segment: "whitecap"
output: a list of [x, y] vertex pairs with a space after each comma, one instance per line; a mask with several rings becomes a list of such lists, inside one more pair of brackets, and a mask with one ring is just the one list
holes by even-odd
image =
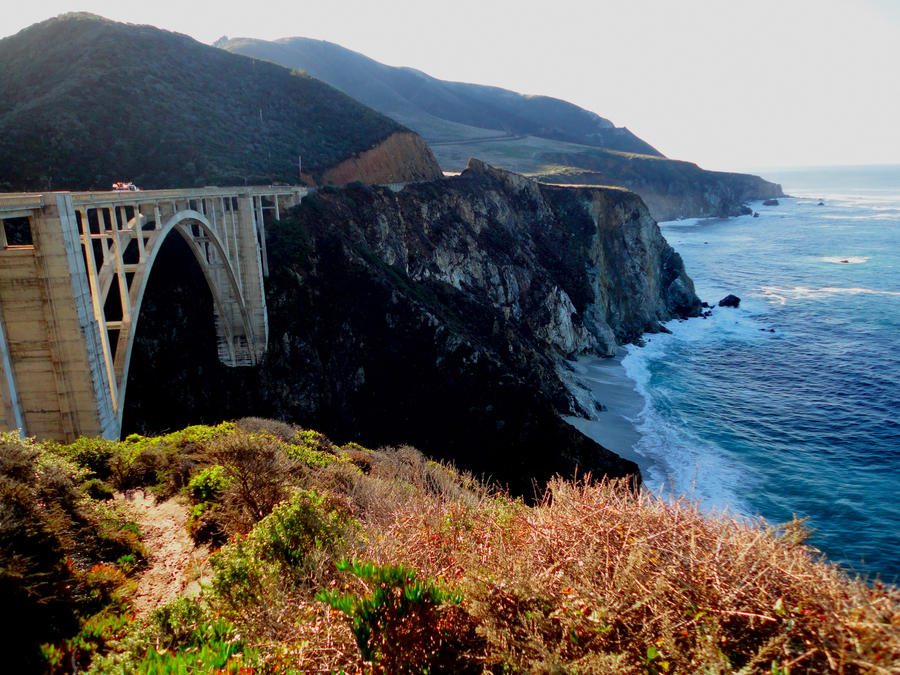
[[667, 397], [668, 391], [664, 385], [651, 386], [651, 365], [670, 351], [673, 340], [699, 340], [700, 332], [693, 330], [680, 330], [677, 334], [656, 336], [642, 348], [631, 344], [621, 364], [644, 400], [643, 408], [635, 420], [640, 437], [633, 449], [641, 466], [645, 485], [649, 490], [661, 496], [685, 495], [698, 502], [704, 510], [720, 512], [726, 510], [740, 514], [750, 512], [738, 497], [740, 486], [747, 487], [746, 472], [727, 457], [719, 446], [700, 437], [679, 419], [671, 419], [658, 408], [659, 400]]
[[823, 262], [842, 264], [862, 264], [868, 262], [869, 257], [865, 256], [848, 256], [844, 257], [836, 256], [830, 256], [822, 258]]
[[829, 286], [817, 288], [811, 288], [800, 286], [796, 286], [792, 288], [783, 288], [772, 286], [763, 286], [758, 289], [764, 297], [774, 300], [783, 306], [788, 300], [807, 299], [814, 299], [839, 295], [865, 295], [890, 296], [900, 296], [900, 292], [858, 287], [852, 287], [846, 288]]

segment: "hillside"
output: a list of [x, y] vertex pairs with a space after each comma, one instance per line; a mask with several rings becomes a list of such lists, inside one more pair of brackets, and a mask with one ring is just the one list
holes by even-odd
[[608, 120], [565, 101], [545, 96], [527, 96], [501, 88], [439, 80], [417, 70], [387, 66], [365, 56], [330, 42], [294, 37], [271, 42], [247, 38], [223, 39], [214, 44], [228, 51], [271, 61], [288, 67], [301, 69], [414, 129], [430, 143], [469, 137], [508, 135], [529, 135], [630, 152], [659, 155], [655, 149], [623, 128], [617, 128]]
[[745, 675], [894, 673], [900, 656], [899, 595], [897, 589], [852, 578], [805, 545], [802, 522], [775, 525], [707, 515], [685, 501], [666, 502], [615, 483], [550, 481], [542, 501], [530, 507], [407, 446], [371, 450], [356, 444], [337, 445], [320, 433], [269, 420], [247, 418], [213, 427], [195, 426], [159, 437], [131, 436], [121, 442], [82, 438], [67, 447], [0, 433], [0, 585], [6, 613], [15, 618], [0, 637], [7, 672], [109, 675], [132, 673], [357, 673], [377, 674], [590, 673], [601, 675], [728, 673]]
[[215, 44], [224, 49], [304, 70], [417, 131], [427, 140], [444, 171], [461, 171], [472, 157], [546, 182], [622, 186], [637, 192], [645, 201], [655, 219], [666, 220], [684, 217], [730, 216], [741, 214], [743, 201], [783, 196], [780, 186], [746, 174], [705, 171], [693, 163], [668, 159], [625, 128], [617, 128], [608, 120], [565, 101], [543, 96], [528, 96], [493, 87], [438, 80], [414, 69], [386, 66], [363, 55], [328, 42], [296, 37], [269, 42], [245, 38], [221, 39]]
[[403, 146], [410, 156], [394, 163], [402, 169], [386, 178], [397, 181], [436, 177], [440, 172], [430, 152], [406, 128], [308, 75], [206, 46], [188, 37], [150, 27], [118, 23], [79, 12], [44, 21], [0, 41], [0, 185], [2, 190], [73, 189], [106, 188], [116, 179], [132, 180], [144, 188], [298, 182], [298, 156], [308, 180], [319, 181], [327, 171], [374, 149], [392, 136], [411, 137]]

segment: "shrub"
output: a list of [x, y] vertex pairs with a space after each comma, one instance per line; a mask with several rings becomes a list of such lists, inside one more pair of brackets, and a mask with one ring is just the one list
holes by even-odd
[[635, 494], [621, 483], [575, 484], [555, 479], [543, 505], [523, 510], [504, 526], [474, 533], [466, 550], [455, 550], [462, 566], [472, 570], [466, 593], [468, 609], [478, 620], [492, 657], [512, 670], [582, 669], [606, 673], [716, 672], [767, 673], [878, 672], [900, 657], [899, 594], [894, 590], [877, 589], [847, 578], [841, 570], [821, 560], [820, 554], [800, 544], [796, 522], [781, 528], [701, 513], [696, 505], [680, 500], [665, 502], [647, 493]]
[[104, 501], [112, 499], [115, 493], [114, 488], [107, 482], [98, 478], [92, 478], [85, 481], [82, 486], [84, 490], [91, 498]]
[[236, 424], [228, 422], [214, 426], [196, 425], [159, 437], [145, 437], [135, 434], [130, 435], [119, 445], [114, 472], [117, 487], [122, 490], [140, 487], [149, 487], [162, 497], [171, 496], [186, 486], [197, 466], [208, 463], [208, 454], [213, 446], [222, 439], [236, 433]]
[[480, 650], [472, 622], [458, 607], [460, 598], [444, 591], [430, 583], [417, 581], [416, 572], [401, 565], [377, 565], [373, 563], [343, 560], [337, 563], [338, 570], [351, 573], [365, 584], [368, 592], [343, 594], [332, 591], [322, 591], [317, 598], [345, 614], [364, 660], [374, 662], [379, 673], [480, 673], [482, 669], [479, 663]]
[[336, 454], [337, 448], [326, 438], [317, 432], [299, 430], [291, 442], [285, 446], [287, 456], [301, 463], [305, 466], [314, 469], [326, 467], [340, 461]]
[[209, 502], [203, 502], [192, 505], [187, 526], [188, 532], [196, 543], [208, 543], [214, 546], [220, 546], [227, 541], [228, 537], [223, 520], [221, 516], [222, 512], [218, 504]]
[[212, 586], [215, 594], [235, 608], [254, 602], [264, 602], [266, 597], [284, 581], [292, 585], [314, 588], [328, 578], [334, 557], [348, 546], [356, 526], [345, 505], [326, 499], [314, 490], [303, 490], [295, 493], [290, 499], [279, 505], [245, 537], [237, 538], [211, 557], [210, 561], [216, 573]]
[[336, 446], [323, 434], [313, 430], [301, 429], [297, 429], [290, 440], [292, 445], [299, 446], [306, 450], [332, 454], [336, 454], [337, 450]]
[[168, 675], [176, 673], [211, 673], [234, 674], [253, 671], [258, 659], [258, 653], [248, 646], [235, 628], [224, 619], [215, 617], [196, 600], [180, 598], [156, 610], [151, 614], [149, 628], [133, 648], [128, 672]]
[[286, 497], [291, 476], [296, 467], [294, 462], [287, 458], [283, 442], [271, 436], [236, 431], [235, 433], [219, 437], [210, 442], [208, 454], [212, 461], [222, 466], [224, 479], [229, 482], [222, 509], [228, 518], [229, 531], [244, 532], [271, 512], [274, 506]]
[[190, 496], [194, 502], [199, 503], [210, 501], [219, 501], [233, 481], [231, 477], [227, 475], [223, 465], [212, 465], [201, 470], [192, 477], [187, 485]]
[[254, 665], [257, 659], [256, 650], [248, 649], [244, 643], [230, 638], [211, 637], [208, 642], [198, 646], [171, 651], [160, 652], [151, 648], [134, 665], [134, 672], [144, 675], [169, 675], [185, 673], [215, 673], [219, 675], [239, 675], [256, 672]]
[[118, 452], [118, 443], [100, 438], [80, 438], [68, 445], [49, 444], [47, 447], [89, 471], [89, 477], [108, 482], [112, 476], [112, 463]]
[[253, 434], [263, 434], [273, 436], [285, 442], [290, 442], [293, 438], [296, 431], [295, 427], [282, 421], [257, 417], [245, 417], [236, 421], [236, 427], [242, 431]]
[[4, 650], [4, 665], [12, 672], [40, 670], [40, 664], [94, 649], [94, 638], [101, 633], [105, 640], [115, 619], [91, 618], [118, 604], [115, 597], [125, 581], [124, 573], [109, 563], [124, 555], [140, 555], [133, 534], [124, 532], [126, 524], [121, 515], [107, 503], [86, 498], [79, 484], [90, 471], [34, 442], [20, 439], [15, 433], [0, 434], [0, 593], [4, 612], [11, 618], [2, 635], [12, 647]]

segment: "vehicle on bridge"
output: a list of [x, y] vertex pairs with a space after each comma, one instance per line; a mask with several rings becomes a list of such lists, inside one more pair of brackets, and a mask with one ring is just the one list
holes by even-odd
[[142, 188], [137, 187], [133, 182], [125, 182], [120, 181], [112, 183], [112, 187], [113, 191], [142, 191]]

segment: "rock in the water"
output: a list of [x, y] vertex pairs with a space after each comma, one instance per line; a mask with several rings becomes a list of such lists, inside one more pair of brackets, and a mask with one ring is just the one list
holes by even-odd
[[741, 299], [733, 294], [729, 294], [718, 302], [718, 307], [733, 307], [735, 308], [739, 306]]
[[752, 214], [754, 218], [758, 218], [759, 217], [759, 213], [757, 212], [753, 212], [753, 214]]
[[741, 205], [739, 212], [740, 215], [749, 215], [753, 214], [752, 209], [745, 205]]
[[779, 205], [779, 201], [780, 200], [772, 198], [774, 199], [766, 199], [761, 203], [765, 206], [777, 206]]

